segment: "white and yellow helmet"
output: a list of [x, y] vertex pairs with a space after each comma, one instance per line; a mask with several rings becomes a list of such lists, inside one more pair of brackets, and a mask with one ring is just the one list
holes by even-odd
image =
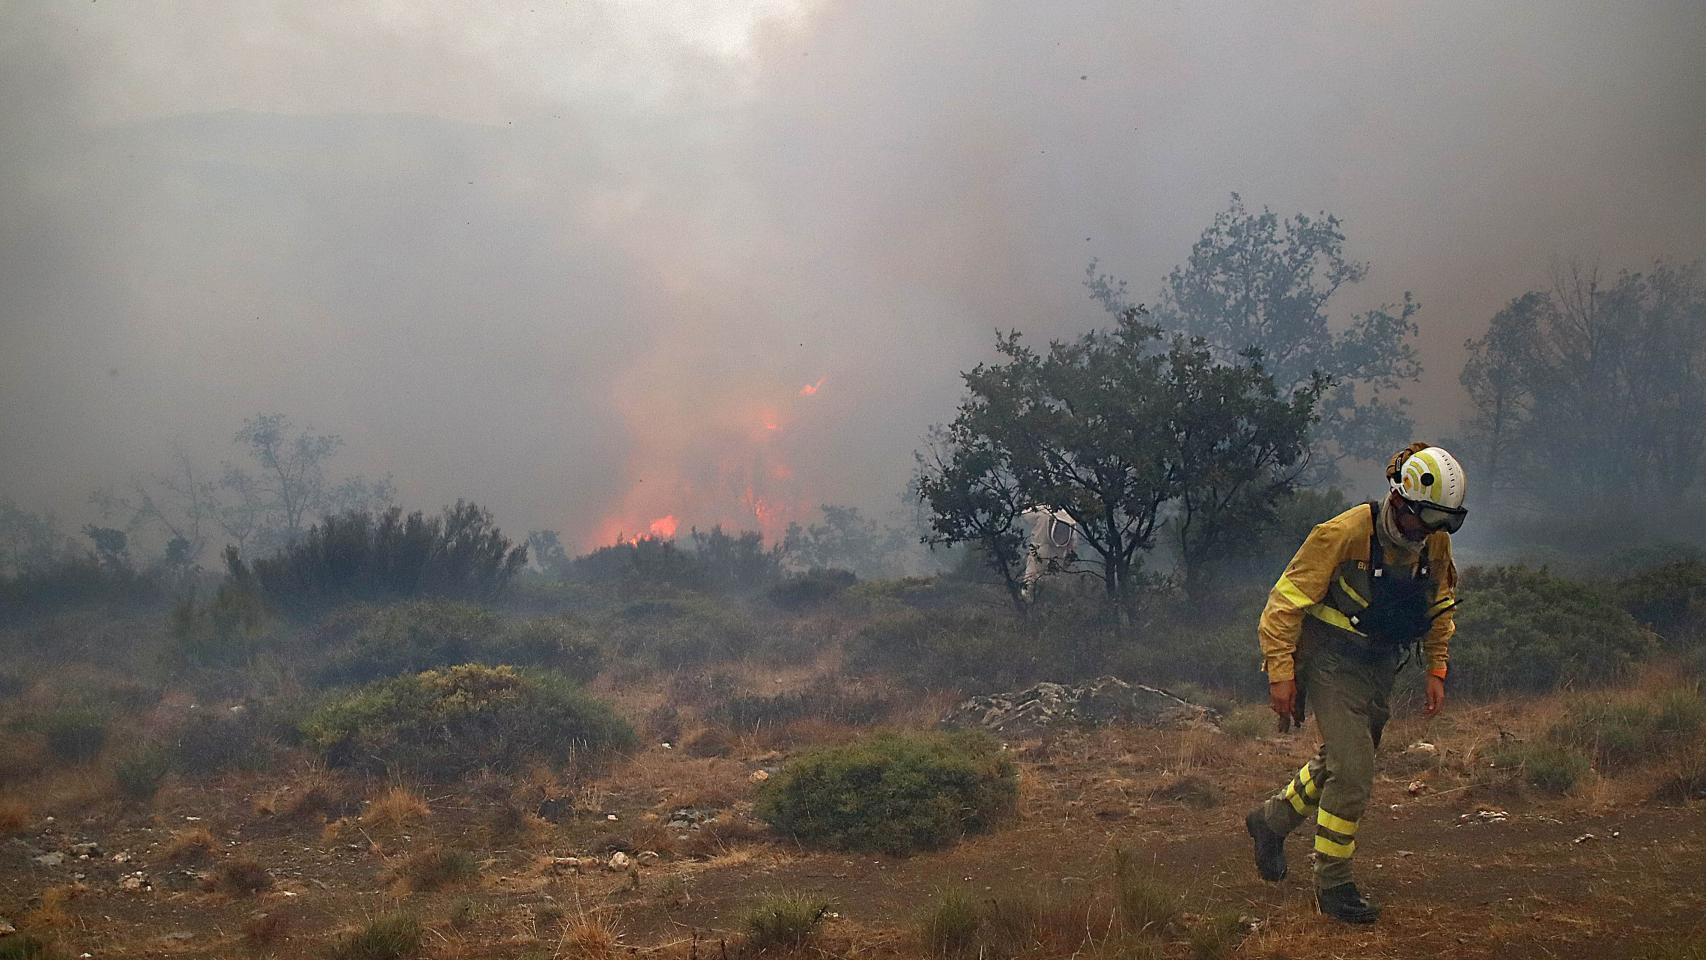
[[1391, 488], [1418, 509], [1418, 515], [1430, 529], [1447, 529], [1454, 532], [1459, 528], [1465, 515], [1466, 477], [1461, 464], [1447, 451], [1435, 445], [1412, 452], [1389, 478]]

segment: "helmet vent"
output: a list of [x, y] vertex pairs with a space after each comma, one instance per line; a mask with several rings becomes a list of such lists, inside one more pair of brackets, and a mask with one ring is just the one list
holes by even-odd
[[1433, 474], [1424, 472], [1419, 480], [1424, 487], [1432, 485], [1435, 481]]

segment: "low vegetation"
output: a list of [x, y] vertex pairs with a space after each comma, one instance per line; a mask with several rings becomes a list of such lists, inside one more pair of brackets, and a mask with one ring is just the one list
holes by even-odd
[[392, 914], [373, 919], [360, 928], [338, 938], [326, 955], [329, 960], [400, 960], [415, 955], [420, 949], [425, 930], [418, 918], [408, 914]]
[[880, 734], [847, 744], [816, 749], [794, 758], [764, 787], [755, 812], [780, 831], [802, 841], [833, 848], [905, 854], [944, 847], [969, 834], [987, 831], [1012, 815], [1017, 803], [1017, 769], [990, 737], [976, 734]]
[[407, 855], [391, 867], [389, 874], [398, 886], [412, 892], [431, 892], [475, 879], [479, 872], [479, 864], [474, 855], [466, 850], [433, 846]]
[[1516, 692], [1544, 692], [1567, 686], [1577, 689], [1610, 685], [1627, 679], [1636, 665], [1656, 651], [1656, 640], [1604, 591], [1592, 584], [1569, 580], [1545, 571], [1511, 566], [1465, 571], [1462, 608], [1456, 615], [1459, 635], [1474, 640], [1454, 646], [1451, 680], [1455, 693], [1483, 697]]
[[468, 664], [383, 681], [334, 698], [315, 711], [302, 723], [305, 740], [332, 765], [399, 771], [427, 779], [454, 778], [484, 768], [515, 771], [530, 763], [591, 764], [634, 745], [634, 731], [605, 705], [581, 692], [572, 682], [556, 674]]
[[761, 952], [775, 948], [797, 948], [805, 944], [831, 909], [832, 903], [825, 897], [803, 892], [790, 892], [763, 896], [743, 914], [742, 923], [750, 948]]

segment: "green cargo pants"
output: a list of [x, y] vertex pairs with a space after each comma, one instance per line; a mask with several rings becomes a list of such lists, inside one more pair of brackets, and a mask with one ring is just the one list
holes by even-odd
[[1318, 890], [1349, 882], [1357, 832], [1372, 792], [1376, 746], [1390, 714], [1389, 699], [1399, 659], [1397, 648], [1370, 652], [1354, 649], [1337, 642], [1323, 642], [1299, 662], [1298, 679], [1308, 707], [1314, 714], [1324, 743], [1282, 790], [1265, 802], [1262, 814], [1268, 826], [1284, 836], [1308, 820], [1315, 820], [1314, 875]]

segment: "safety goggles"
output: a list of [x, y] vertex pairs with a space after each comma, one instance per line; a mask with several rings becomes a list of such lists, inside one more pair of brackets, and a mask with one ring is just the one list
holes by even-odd
[[1404, 501], [1405, 509], [1430, 531], [1445, 530], [1455, 534], [1463, 524], [1468, 511], [1464, 508], [1447, 508], [1428, 503]]

